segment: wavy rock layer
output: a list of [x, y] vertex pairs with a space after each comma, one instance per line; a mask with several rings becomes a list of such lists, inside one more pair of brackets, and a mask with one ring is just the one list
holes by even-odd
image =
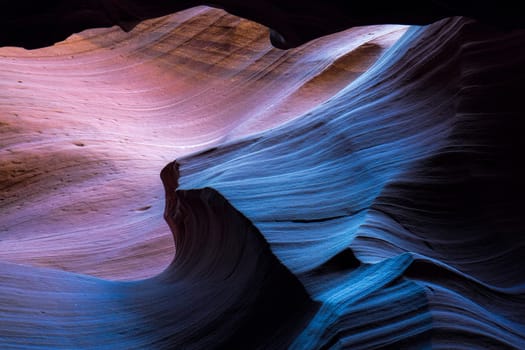
[[[525, 194], [521, 86], [525, 76], [525, 31], [504, 30], [462, 18], [448, 19], [427, 27], [413, 27], [368, 70], [368, 65], [400, 34], [401, 27], [370, 28], [359, 28], [316, 42], [287, 54], [269, 48], [244, 28], [253, 24], [201, 8], [148, 23], [123, 48], [103, 45], [124, 38], [117, 30], [105, 31], [102, 38], [91, 32], [40, 52], [41, 56], [15, 49], [4, 49], [2, 74], [6, 74], [2, 126], [6, 144], [5, 189], [2, 252], [4, 261], [44, 263], [35, 251], [51, 248], [53, 259], [69, 261], [68, 270], [114, 275], [105, 265], [120, 272], [133, 266], [141, 232], [156, 242], [137, 250], [148, 256], [162, 250], [156, 224], [160, 194], [144, 177], [170, 155], [178, 159], [163, 168], [166, 219], [178, 248], [173, 262], [161, 273], [143, 281], [117, 282], [61, 271], [2, 262], [0, 266], [0, 341], [8, 348], [216, 348], [369, 349], [373, 348], [520, 349], [525, 347], [524, 219], [520, 204]], [[89, 67], [87, 77], [63, 61], [81, 48], [82, 69]], [[84, 211], [91, 197], [110, 215], [105, 221]], [[79, 203], [80, 214], [55, 215], [54, 204], [59, 202], [65, 212]], [[119, 263], [105, 255], [115, 243], [124, 262]], [[212, 28], [211, 38], [224, 37], [226, 48], [204, 38]], [[66, 169], [72, 169], [71, 186], [62, 188], [63, 179]], [[183, 37], [172, 54], [167, 39]], [[61, 103], [46, 101], [57, 90]], [[204, 60], [196, 61], [193, 53], [205, 51]], [[88, 248], [76, 238], [95, 240]], [[108, 87], [106, 77], [121, 77]], [[225, 31], [223, 21], [237, 21]], [[151, 265], [136, 268], [151, 273]], [[28, 92], [20, 87], [30, 79]], [[138, 198], [150, 200], [137, 207]], [[69, 229], [60, 228], [71, 217]], [[180, 158], [184, 152], [202, 151]], [[114, 242], [104, 239], [112, 231]], [[89, 123], [92, 114], [101, 119]]]
[[168, 265], [174, 254], [173, 243], [161, 215], [163, 194], [158, 182], [158, 172], [173, 158], [220, 144], [227, 140], [270, 128], [300, 115], [328, 99], [367, 69], [405, 30], [403, 26], [370, 27], [356, 28], [287, 52], [272, 48], [266, 38], [268, 30], [260, 25], [229, 15], [222, 11], [201, 7], [143, 23], [128, 35], [117, 28], [87, 31], [73, 36], [64, 42], [51, 47], [30, 51], [14, 48], [0, 48], [0, 260], [52, 267], [109, 278], [134, 279], [156, 275]]
[[257, 229], [215, 191], [210, 189], [175, 192], [172, 167], [164, 171], [166, 191], [166, 219], [173, 231], [179, 248], [176, 258], [166, 271], [154, 278], [135, 282], [112, 282], [72, 273], [2, 263], [0, 297], [2, 304], [2, 322], [0, 326], [0, 342], [3, 348], [41, 349], [116, 349], [158, 348], [167, 349], [182, 348], [195, 349], [218, 348], [230, 349], [287, 347], [317, 307], [309, 298], [300, 282], [278, 261]]
[[411, 29], [376, 65], [326, 103], [281, 128], [180, 160], [181, 188], [213, 187], [218, 190], [262, 232], [281, 261], [300, 278], [313, 298], [323, 304], [310, 325], [293, 345], [299, 348], [349, 347], [366, 349], [385, 346], [422, 348], [430, 335], [432, 348], [521, 348], [525, 347], [524, 292], [525, 223], [520, 204], [525, 193], [523, 165], [524, 150], [520, 87], [525, 75], [521, 67], [525, 62], [525, 31], [503, 31], [460, 18], [443, 21], [428, 27]]

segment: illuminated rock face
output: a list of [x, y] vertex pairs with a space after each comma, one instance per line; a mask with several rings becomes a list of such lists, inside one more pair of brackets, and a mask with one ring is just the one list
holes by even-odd
[[[58, 268], [107, 278], [130, 279], [149, 277], [161, 272], [174, 256], [173, 241], [162, 218], [163, 194], [158, 175], [166, 164], [182, 155], [214, 147], [222, 143], [277, 126], [301, 115], [332, 97], [369, 67], [407, 28], [400, 26], [355, 28], [294, 50], [284, 51], [272, 48], [267, 39], [268, 30], [260, 25], [228, 15], [222, 11], [200, 7], [141, 24], [129, 35], [115, 28], [89, 31], [74, 36], [55, 46], [29, 51], [16, 48], [0, 48], [1, 101], [2, 121], [0, 130], [2, 143], [0, 162], [2, 190], [0, 260]], [[31, 244], [20, 244], [20, 240], [30, 240]], [[59, 245], [51, 236], [60, 238]]]
[[[421, 349], [420, 338], [430, 331], [432, 346], [445, 348], [524, 347], [523, 296], [524, 219], [519, 204], [525, 191], [522, 181], [524, 141], [520, 136], [525, 130], [518, 91], [525, 72], [518, 67], [525, 59], [523, 31], [501, 32], [464, 19], [452, 19], [423, 28], [412, 28], [376, 65], [326, 103], [288, 125], [212, 151], [179, 160], [182, 188], [214, 187], [260, 229], [281, 261], [301, 279], [314, 299], [323, 305], [305, 332], [297, 340], [297, 348], [318, 348], [336, 342], [352, 348], [368, 348], [402, 341]], [[339, 264], [322, 265], [340, 255]], [[383, 303], [374, 299], [375, 293], [384, 296]], [[423, 289], [427, 302], [421, 304]]]
[[[406, 29], [400, 26], [354, 28], [286, 52], [273, 49], [267, 43], [268, 30], [220, 11], [201, 7], [140, 24], [129, 34], [110, 29], [80, 33], [58, 45], [34, 51], [0, 48], [2, 164], [0, 299], [0, 342], [4, 348], [217, 348], [318, 349], [525, 348], [524, 223], [521, 201], [525, 195], [521, 85], [525, 78], [525, 30], [502, 28], [456, 16], [424, 27]], [[406, 22], [423, 22], [448, 14], [437, 11], [427, 17], [409, 16]], [[305, 36], [289, 46], [325, 33], [300, 29]], [[250, 17], [251, 12], [231, 5], [230, 11]], [[176, 253], [162, 217], [163, 213], [176, 245]], [[274, 18], [262, 14], [258, 20], [266, 24]], [[161, 14], [143, 11], [146, 18]], [[157, 180], [160, 171], [165, 195]], [[130, 282], [113, 280], [147, 278]]]
[[65, 349], [120, 348], [204, 349], [220, 347], [225, 349], [264, 348], [287, 348], [319, 307], [308, 296], [303, 286], [273, 255], [263, 237], [251, 223], [214, 190], [210, 189], [175, 192], [169, 177], [173, 175], [173, 169], [168, 167], [163, 174], [167, 191], [165, 216], [176, 237], [177, 255], [173, 262], [162, 274], [150, 279], [132, 282], [112, 282], [83, 275], [4, 263], [1, 266], [3, 286], [0, 292], [2, 303], [2, 321], [0, 338], [4, 347]]

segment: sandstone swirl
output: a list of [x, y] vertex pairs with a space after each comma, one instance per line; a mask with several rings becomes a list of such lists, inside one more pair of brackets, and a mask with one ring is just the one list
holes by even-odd
[[364, 349], [388, 346], [396, 348], [423, 348], [426, 340], [435, 348], [521, 348], [525, 345], [524, 310], [524, 219], [520, 204], [525, 193], [523, 166], [525, 124], [522, 119], [520, 87], [525, 72], [519, 67], [525, 62], [525, 31], [504, 32], [459, 17], [426, 27], [413, 28], [370, 69], [333, 98], [304, 116], [278, 129], [179, 160], [182, 188], [212, 187], [218, 190], [262, 232], [281, 261], [298, 276], [314, 299], [323, 306], [295, 343], [297, 348], [347, 347]]
[[[498, 27], [462, 17], [448, 18], [424, 27], [380, 26], [355, 28], [313, 41], [288, 52], [269, 47], [266, 28], [213, 9], [199, 7], [142, 23], [127, 35], [115, 28], [81, 32], [59, 44], [34, 51], [0, 48], [1, 217], [0, 222], [0, 345], [8, 349], [152, 348], [297, 349], [422, 349], [525, 348], [525, 240], [522, 208], [525, 149], [521, 86], [525, 78], [525, 30]], [[174, 239], [175, 249], [162, 218], [162, 212]], [[157, 182], [160, 171], [165, 195]]]
[[0, 48], [0, 104], [1, 112], [0, 137], [1, 231], [0, 260], [18, 263], [28, 263], [119, 279], [133, 279], [151, 276], [163, 270], [169, 263], [174, 253], [171, 235], [162, 219], [163, 195], [158, 175], [163, 167], [176, 157], [215, 146], [229, 140], [267, 129], [299, 116], [330, 98], [369, 67], [406, 29], [400, 26], [358, 28], [317, 41], [295, 50], [283, 51], [272, 48], [267, 39], [268, 29], [214, 9], [200, 7], [140, 24], [129, 35], [116, 28], [81, 32], [54, 46], [31, 51], [10, 47]]

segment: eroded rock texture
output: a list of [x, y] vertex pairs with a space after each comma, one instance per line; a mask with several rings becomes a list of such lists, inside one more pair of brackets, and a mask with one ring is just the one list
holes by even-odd
[[[396, 26], [357, 28], [310, 44], [295, 50], [283, 51], [272, 48], [267, 39], [268, 30], [260, 25], [228, 15], [222, 11], [201, 7], [141, 24], [129, 35], [116, 28], [84, 32], [52, 47], [28, 51], [17, 48], [0, 48], [0, 71], [2, 123], [0, 127], [2, 203], [0, 229], [2, 233], [0, 256], [3, 261], [34, 264], [118, 279], [148, 277], [160, 272], [168, 265], [174, 254], [172, 239], [161, 215], [164, 195], [158, 177], [162, 167], [177, 157], [276, 126], [302, 114], [327, 100], [368, 68], [407, 28]], [[48, 236], [60, 237], [60, 245]], [[32, 244], [20, 244], [20, 240], [30, 240]]]
[[[286, 47], [359, 23], [427, 23], [456, 13], [474, 18], [450, 17], [423, 27], [381, 26], [354, 28], [285, 52], [268, 46], [266, 28], [203, 6], [139, 24], [128, 35], [115, 28], [84, 32], [54, 46], [34, 51], [0, 48], [2, 165], [0, 296], [0, 342], [4, 348], [115, 348], [416, 349], [520, 349], [525, 347], [524, 218], [522, 214], [524, 151], [521, 85], [525, 77], [525, 31], [518, 28], [522, 19], [510, 6], [500, 9], [433, 2], [428, 10], [399, 3], [398, 13], [389, 6], [371, 16], [346, 14], [351, 5], [328, 1], [322, 7], [280, 3], [281, 12], [289, 15], [288, 21], [262, 10], [253, 15], [253, 5], [219, 4], [232, 12], [255, 19], [280, 31], [277, 46]], [[88, 26], [125, 25], [186, 6], [179, 2], [167, 8], [150, 1], [149, 10], [132, 17], [124, 3], [112, 2], [128, 12]], [[34, 8], [32, 14], [43, 21], [42, 13], [78, 13], [57, 0], [55, 9]], [[77, 30], [56, 22], [61, 36]], [[11, 24], [31, 23], [12, 15]], [[164, 195], [156, 179], [161, 171]], [[167, 234], [169, 226], [175, 245]]]

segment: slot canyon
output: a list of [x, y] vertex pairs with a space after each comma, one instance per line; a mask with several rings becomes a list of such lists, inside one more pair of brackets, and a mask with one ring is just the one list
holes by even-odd
[[523, 112], [525, 73], [525, 12], [515, 2], [481, 3], [466, 0], [377, 2], [270, 0], [201, 2], [197, 1], [126, 0], [40, 1], [21, 0], [3, 7], [0, 21], [0, 349], [525, 349], [525, 116]]

